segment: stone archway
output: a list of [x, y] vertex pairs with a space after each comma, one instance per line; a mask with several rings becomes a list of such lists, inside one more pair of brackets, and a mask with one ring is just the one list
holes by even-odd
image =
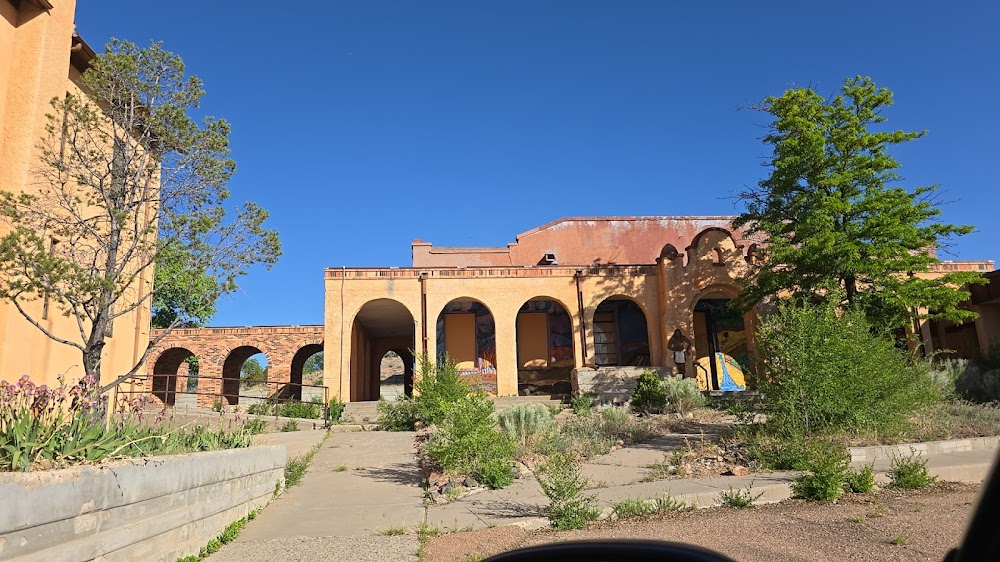
[[[393, 299], [384, 298], [370, 301], [364, 304], [355, 317], [351, 329], [350, 398], [352, 402], [377, 400], [380, 396], [381, 375], [380, 371], [381, 361], [388, 351], [396, 351], [398, 355], [402, 349], [405, 353], [414, 348], [415, 342], [415, 320], [405, 305]], [[409, 379], [412, 381], [412, 370]]]
[[646, 313], [638, 303], [630, 298], [622, 296], [612, 296], [601, 302], [595, 310], [592, 318], [593, 334], [593, 361], [596, 366], [650, 366], [649, 326]]
[[241, 380], [241, 371], [244, 364], [251, 356], [265, 353], [257, 347], [250, 345], [242, 345], [231, 350], [226, 357], [223, 363], [222, 370], [222, 380], [221, 395], [226, 404], [231, 405], [235, 405], [239, 404]]
[[188, 359], [196, 355], [189, 350], [181, 347], [174, 347], [166, 350], [158, 356], [152, 367], [152, 395], [158, 399], [165, 405], [175, 406], [179, 380], [183, 380], [180, 390], [181, 394], [187, 392], [188, 376]]
[[307, 361], [314, 355], [318, 353], [322, 353], [324, 349], [322, 344], [307, 344], [298, 349], [292, 357], [288, 383], [282, 388], [278, 390], [277, 394], [284, 398], [289, 398], [297, 400], [303, 400], [304, 386], [304, 369]]

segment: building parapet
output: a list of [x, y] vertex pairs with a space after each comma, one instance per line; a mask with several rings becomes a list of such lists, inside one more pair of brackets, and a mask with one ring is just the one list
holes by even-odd
[[458, 267], [436, 268], [329, 268], [325, 270], [325, 279], [419, 279], [423, 273], [429, 278], [449, 279], [458, 278], [526, 278], [549, 277], [573, 277], [579, 273], [594, 276], [628, 276], [655, 275], [657, 270], [655, 265], [594, 265], [574, 267], [527, 266], [521, 267]]

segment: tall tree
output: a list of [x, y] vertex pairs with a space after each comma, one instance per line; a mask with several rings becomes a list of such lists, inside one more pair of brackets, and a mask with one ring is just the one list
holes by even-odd
[[154, 291], [151, 307], [151, 325], [155, 328], [183, 327], [187, 328], [204, 326], [216, 313], [216, 301], [220, 293], [217, 279], [206, 271], [193, 270], [188, 267], [190, 257], [183, 252], [183, 248], [176, 245], [166, 245], [159, 250], [155, 266]]
[[827, 100], [810, 87], [791, 89], [778, 97], [768, 97], [757, 108], [774, 116], [763, 142], [772, 148], [770, 176], [739, 194], [747, 209], [733, 222], [749, 236], [767, 239], [747, 275], [743, 304], [752, 304], [779, 293], [814, 300], [834, 295], [847, 307], [863, 311], [875, 326], [901, 328], [918, 309], [930, 310], [923, 316], [961, 321], [975, 316], [958, 306], [970, 296], [965, 285], [982, 281], [982, 275], [972, 272], [953, 272], [933, 278], [921, 275], [938, 261], [937, 252], [951, 237], [971, 233], [972, 226], [941, 223], [936, 185], [907, 188], [901, 185], [900, 164], [889, 152], [890, 147], [918, 139], [926, 133], [885, 130], [883, 111], [894, 102], [889, 89], [877, 87], [869, 77], [847, 78], [839, 94]]
[[[8, 299], [29, 322], [55, 341], [79, 349], [85, 373], [96, 376], [109, 387], [139, 371], [153, 347], [170, 329], [202, 314], [218, 295], [234, 291], [237, 279], [255, 264], [272, 265], [281, 253], [277, 233], [262, 226], [268, 214], [254, 203], [246, 203], [229, 217], [223, 205], [229, 196], [226, 184], [236, 169], [228, 148], [229, 123], [207, 116], [198, 123], [190, 116], [204, 93], [200, 79], [185, 75], [182, 59], [156, 43], [144, 49], [125, 41], [113, 40], [82, 76], [84, 96], [70, 94], [53, 100], [35, 174], [37, 188], [27, 193], [0, 192], [0, 219], [12, 228], [0, 241], [0, 297]], [[173, 291], [178, 308], [162, 335], [152, 338], [135, 367], [111, 380], [101, 379], [101, 355], [113, 321]], [[45, 298], [75, 322], [75, 335], [53, 332], [25, 309], [24, 302]], [[169, 271], [152, 284], [141, 282], [161, 256]], [[214, 286], [205, 288], [200, 281], [206, 275], [214, 279]], [[202, 298], [190, 298], [204, 288]]]

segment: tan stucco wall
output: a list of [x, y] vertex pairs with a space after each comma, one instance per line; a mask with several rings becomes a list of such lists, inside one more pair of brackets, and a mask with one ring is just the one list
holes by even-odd
[[[580, 320], [574, 269], [551, 268], [528, 272], [523, 268], [473, 270], [427, 269], [426, 292], [428, 335], [425, 349], [421, 335], [421, 291], [420, 270], [407, 269], [387, 270], [327, 270], [326, 286], [325, 349], [325, 383], [344, 397], [351, 396], [351, 375], [370, 359], [352, 357], [352, 338], [355, 317], [365, 304], [376, 299], [391, 298], [403, 304], [413, 316], [417, 352], [426, 350], [432, 357], [436, 355], [436, 321], [444, 306], [455, 300], [474, 300], [480, 302], [490, 310], [495, 322], [497, 361], [497, 389], [499, 395], [516, 395], [518, 380], [516, 323], [519, 310], [530, 299], [549, 299], [557, 301], [570, 313], [573, 329], [574, 364], [579, 367], [586, 363], [579, 338]], [[599, 268], [585, 269], [580, 281], [587, 327], [588, 352], [593, 353], [593, 315], [598, 305], [609, 297], [626, 297], [635, 301], [646, 315], [651, 361], [656, 365], [662, 361], [662, 334], [656, 320], [660, 314], [657, 293], [658, 283], [654, 266], [640, 268]], [[389, 279], [376, 277], [380, 273], [399, 276]]]
[[[0, 127], [0, 188], [16, 192], [32, 189], [32, 168], [38, 160], [37, 144], [44, 133], [45, 113], [50, 110], [49, 102], [52, 98], [81, 92], [74, 82], [80, 74], [70, 63], [75, 4], [74, 0], [53, 0], [54, 8], [47, 12], [23, 1], [17, 10], [6, 0], [0, 3]], [[26, 373], [39, 382], [53, 384], [60, 373], [71, 380], [82, 376], [82, 357], [77, 349], [53, 341], [27, 322], [10, 303], [0, 301], [0, 379], [13, 380]], [[108, 339], [102, 366], [105, 380], [127, 371], [134, 365], [148, 340], [149, 310], [145, 307], [115, 320], [113, 337]], [[55, 305], [50, 305], [48, 317], [41, 324], [60, 336], [73, 341], [81, 340], [75, 321], [61, 315]], [[34, 301], [24, 308], [36, 318], [41, 318], [42, 301]], [[141, 282], [147, 286], [151, 281], [148, 274]]]

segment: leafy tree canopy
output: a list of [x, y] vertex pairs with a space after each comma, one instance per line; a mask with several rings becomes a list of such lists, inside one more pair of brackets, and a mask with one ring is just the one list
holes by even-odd
[[[52, 99], [30, 192], [0, 191], [0, 219], [10, 227], [0, 239], [0, 297], [11, 301], [23, 317], [53, 340], [80, 350], [85, 373], [101, 379], [101, 353], [115, 320], [152, 304], [172, 311], [157, 320], [168, 329], [152, 339], [136, 365], [106, 383], [105, 389], [139, 371], [152, 349], [173, 327], [207, 317], [218, 296], [236, 290], [236, 280], [258, 263], [270, 267], [281, 253], [277, 233], [264, 227], [267, 212], [250, 202], [230, 214], [224, 206], [230, 194], [226, 186], [236, 168], [228, 149], [229, 123], [209, 116], [196, 123], [190, 116], [204, 93], [200, 79], [185, 75], [183, 60], [156, 43], [142, 49], [126, 41], [113, 40], [82, 75], [84, 95], [70, 94]], [[25, 307], [28, 302], [43, 299], [73, 321], [71, 331], [51, 330], [34, 311], [45, 307]], [[147, 275], [161, 258], [163, 265], [153, 284]]]
[[936, 253], [951, 237], [971, 233], [972, 226], [941, 223], [937, 197], [938, 185], [904, 188], [899, 163], [889, 152], [890, 147], [919, 139], [925, 132], [890, 131], [879, 125], [887, 120], [881, 113], [894, 102], [890, 90], [876, 86], [869, 77], [847, 78], [839, 94], [828, 100], [809, 87], [791, 89], [777, 97], [768, 97], [757, 108], [774, 116], [763, 142], [771, 147], [770, 176], [739, 194], [747, 209], [733, 223], [749, 236], [767, 240], [748, 272], [742, 302], [746, 307], [780, 293], [811, 301], [836, 298], [842, 306], [863, 312], [876, 327], [901, 328], [917, 308], [931, 311], [924, 316], [961, 321], [975, 316], [958, 306], [970, 296], [964, 286], [984, 280], [978, 272], [953, 272], [930, 279], [924, 275], [938, 260]]

